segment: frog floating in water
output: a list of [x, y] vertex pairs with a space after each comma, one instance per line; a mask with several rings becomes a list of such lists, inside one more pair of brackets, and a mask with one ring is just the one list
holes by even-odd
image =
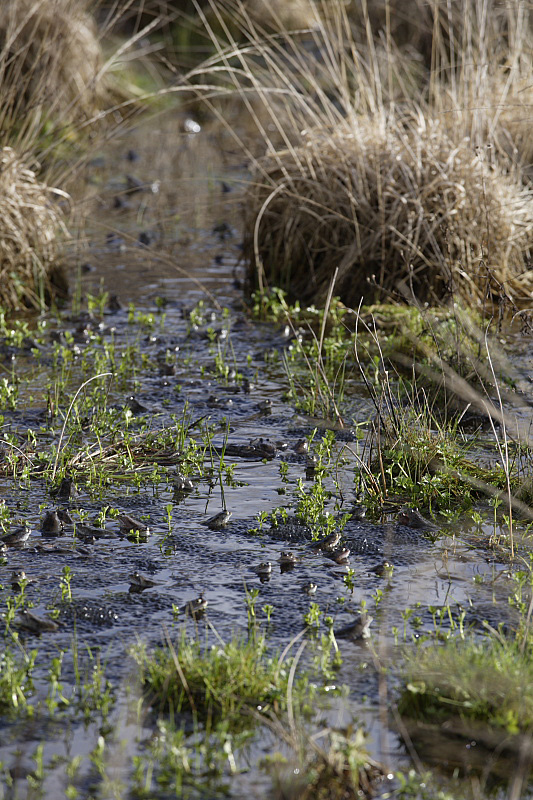
[[192, 617], [195, 619], [200, 618], [204, 614], [206, 610], [208, 605], [208, 601], [201, 595], [194, 600], [187, 602], [184, 606], [179, 609], [180, 612]]
[[221, 530], [227, 526], [232, 515], [230, 511], [224, 510], [211, 517], [204, 521], [203, 525], [204, 524], [208, 527], [213, 530]]
[[190, 477], [184, 475], [178, 472], [175, 476], [173, 482], [174, 489], [176, 493], [181, 494], [186, 494], [194, 490], [194, 484]]
[[0, 542], [9, 547], [19, 548], [24, 546], [31, 533], [31, 528], [27, 523], [0, 537]]
[[335, 549], [339, 542], [341, 538], [341, 531], [335, 531], [323, 538], [312, 542], [309, 548], [316, 552], [321, 551], [331, 551]]
[[433, 531], [439, 530], [439, 527], [422, 516], [418, 510], [407, 506], [404, 506], [398, 513], [396, 520], [398, 524], [415, 529]]
[[51, 509], [46, 512], [41, 522], [40, 530], [43, 535], [54, 536], [59, 536], [63, 531], [64, 527], [56, 509]]
[[[250, 440], [249, 444], [237, 444], [227, 443], [223, 451], [224, 455], [251, 460], [260, 460], [264, 459], [271, 460], [276, 456], [276, 446], [267, 440], [260, 437]], [[222, 449], [218, 451], [222, 454]]]
[[157, 582], [148, 577], [143, 575], [137, 571], [135, 571], [129, 575], [130, 587], [130, 593], [138, 593], [159, 584], [158, 580]]
[[306, 439], [301, 439], [292, 447], [293, 451], [298, 455], [307, 455], [309, 451], [309, 445]]
[[133, 534], [137, 534], [143, 537], [148, 537], [150, 534], [150, 528], [143, 522], [127, 514], [121, 514], [117, 517], [120, 527], [120, 533], [124, 535]]
[[277, 560], [282, 568], [288, 568], [292, 567], [299, 562], [299, 560], [292, 551], [282, 551], [279, 559]]
[[377, 565], [370, 570], [379, 577], [386, 577], [391, 578], [394, 570], [393, 564], [388, 561], [384, 561], [383, 563]]
[[94, 543], [97, 539], [110, 538], [116, 538], [114, 534], [106, 529], [80, 523], [78, 523], [76, 527], [76, 536], [83, 541], [87, 543]]
[[369, 638], [370, 634], [369, 627], [374, 618], [365, 613], [362, 613], [355, 618], [355, 620], [339, 630], [334, 632], [335, 638], [344, 638], [353, 641]]
[[271, 562], [261, 562], [260, 564], [253, 568], [254, 572], [261, 578], [269, 579], [272, 571], [272, 566]]
[[35, 579], [27, 576], [24, 570], [21, 569], [12, 571], [11, 580], [11, 586], [14, 592], [20, 592], [28, 585], [35, 583]]
[[350, 549], [346, 547], [342, 548], [331, 551], [325, 551], [324, 554], [326, 557], [332, 560], [339, 565], [346, 564], [348, 561], [350, 553]]
[[34, 634], [40, 634], [44, 632], [54, 632], [60, 629], [60, 624], [47, 617], [41, 617], [26, 609], [19, 611], [16, 620], [18, 626]]

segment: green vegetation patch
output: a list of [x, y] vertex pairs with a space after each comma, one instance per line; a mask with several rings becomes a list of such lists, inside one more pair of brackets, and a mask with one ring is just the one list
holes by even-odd
[[16, 713], [24, 710], [31, 714], [32, 708], [28, 704], [28, 698], [31, 694], [33, 689], [32, 674], [37, 654], [37, 649], [28, 654], [22, 650], [20, 654], [16, 656], [8, 647], [0, 655], [0, 713]]
[[[176, 642], [169, 642], [149, 653], [144, 645], [140, 645], [131, 652], [141, 669], [141, 678], [152, 706], [166, 710], [173, 714], [192, 712], [199, 720], [223, 719], [238, 722], [241, 715], [248, 715], [273, 709], [277, 711], [286, 708], [291, 660], [283, 661], [267, 653], [265, 637], [256, 635], [246, 638], [235, 636], [227, 642], [220, 641], [215, 644], [202, 643], [196, 639], [189, 639], [184, 631]], [[307, 678], [296, 678], [292, 684], [292, 694], [302, 697], [308, 686]]]
[[525, 732], [533, 726], [533, 663], [531, 659], [531, 645], [525, 647], [517, 640], [509, 640], [498, 634], [492, 634], [479, 640], [451, 639], [445, 645], [421, 646], [407, 661], [405, 684], [399, 703], [400, 713], [413, 719], [431, 722], [439, 722], [452, 716], [484, 722], [512, 733]]

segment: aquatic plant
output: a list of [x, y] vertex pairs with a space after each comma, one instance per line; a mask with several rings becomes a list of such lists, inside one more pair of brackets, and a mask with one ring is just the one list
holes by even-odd
[[277, 800], [310, 800], [316, 798], [322, 800], [343, 800], [348, 797], [359, 796], [372, 797], [383, 775], [383, 766], [370, 756], [366, 744], [366, 735], [362, 728], [349, 726], [345, 729], [326, 728], [320, 735], [308, 736], [304, 729], [294, 731], [292, 737], [287, 731], [283, 738], [292, 750], [290, 758], [277, 759], [273, 755], [263, 763], [273, 777], [273, 797]]
[[27, 652], [20, 646], [15, 654], [8, 646], [0, 655], [0, 713], [33, 713], [29, 702], [33, 689], [32, 677], [38, 650]]

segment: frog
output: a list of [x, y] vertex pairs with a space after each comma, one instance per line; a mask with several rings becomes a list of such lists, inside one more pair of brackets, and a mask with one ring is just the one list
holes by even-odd
[[350, 623], [342, 628], [334, 632], [335, 638], [342, 638], [354, 641], [369, 638], [370, 634], [369, 627], [373, 620], [373, 618], [366, 613], [361, 613]]
[[422, 514], [417, 509], [404, 506], [398, 513], [396, 520], [399, 525], [420, 530], [435, 531], [439, 530], [439, 526], [436, 525], [422, 516]]
[[142, 574], [137, 571], [135, 571], [128, 576], [130, 583], [130, 591], [139, 592], [152, 587], [158, 584], [160, 582], [155, 581], [148, 577]]
[[204, 524], [208, 527], [213, 530], [221, 530], [227, 526], [232, 515], [228, 510], [223, 510], [204, 521], [203, 525]]
[[34, 634], [40, 634], [44, 632], [54, 632], [60, 629], [59, 623], [47, 617], [41, 617], [26, 609], [19, 611], [16, 620], [18, 626]]

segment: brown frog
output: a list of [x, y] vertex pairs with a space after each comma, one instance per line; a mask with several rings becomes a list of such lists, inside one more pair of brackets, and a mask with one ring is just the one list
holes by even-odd
[[232, 515], [228, 510], [223, 510], [204, 521], [203, 525], [204, 524], [208, 527], [213, 530], [222, 530], [227, 526]]
[[396, 520], [398, 524], [415, 529], [422, 530], [435, 531], [439, 530], [439, 527], [430, 521], [423, 517], [421, 513], [416, 509], [405, 506], [398, 512]]
[[160, 582], [155, 581], [148, 577], [136, 571], [129, 575], [130, 587], [130, 591], [139, 592], [152, 587], [158, 584]]
[[373, 620], [374, 619], [365, 612], [360, 614], [350, 623], [344, 627], [334, 632], [335, 638], [344, 638], [353, 641], [369, 638], [370, 634], [369, 627]]
[[330, 551], [335, 549], [341, 539], [341, 535], [340, 531], [335, 531], [323, 538], [312, 542], [309, 548], [317, 552], [321, 550], [326, 551]]
[[9, 547], [19, 548], [24, 546], [30, 535], [31, 531], [31, 527], [27, 524], [18, 527], [6, 534], [0, 537], [0, 542]]
[[60, 629], [60, 624], [48, 617], [41, 617], [26, 609], [19, 611], [16, 620], [18, 626], [34, 634], [40, 634], [44, 632], [54, 632]]
[[350, 555], [350, 549], [346, 547], [338, 549], [331, 551], [325, 551], [324, 554], [326, 557], [332, 560], [336, 563], [340, 565], [347, 563]]
[[127, 514], [121, 514], [117, 517], [120, 527], [120, 532], [125, 535], [137, 533], [145, 537], [150, 535], [150, 528], [143, 522]]
[[208, 606], [208, 602], [202, 595], [197, 598], [191, 601], [187, 602], [184, 606], [179, 609], [181, 613], [184, 613], [194, 618], [194, 619], [199, 618], [204, 614]]

